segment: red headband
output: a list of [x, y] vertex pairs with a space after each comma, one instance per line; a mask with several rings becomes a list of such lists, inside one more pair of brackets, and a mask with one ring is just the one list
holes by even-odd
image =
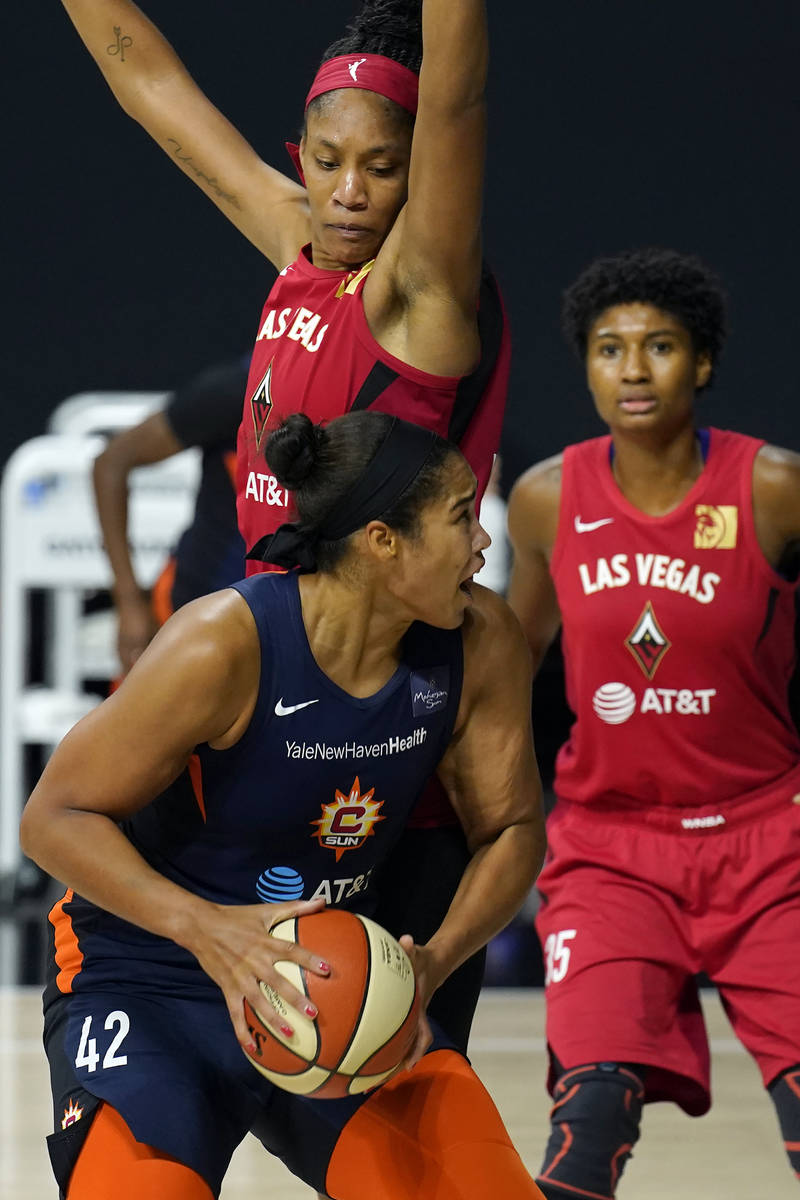
[[306, 99], [305, 109], [317, 97], [328, 92], [342, 88], [359, 88], [372, 91], [393, 101], [411, 113], [417, 115], [419, 77], [408, 68], [387, 57], [380, 55], [355, 53], [335, 57], [322, 64], [316, 76]]

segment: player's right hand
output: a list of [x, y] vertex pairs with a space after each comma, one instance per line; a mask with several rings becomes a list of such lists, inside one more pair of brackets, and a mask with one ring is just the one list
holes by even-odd
[[[222, 989], [237, 1038], [244, 1048], [253, 1041], [244, 1014], [244, 1000], [257, 1010], [264, 1023], [287, 1036], [286, 1028], [292, 1029], [292, 1010], [313, 1020], [318, 1013], [305, 995], [291, 984], [276, 968], [276, 963], [290, 961], [315, 974], [326, 978], [330, 969], [322, 957], [303, 947], [272, 935], [270, 931], [278, 923], [289, 918], [318, 912], [325, 907], [324, 899], [310, 901], [236, 906], [209, 904], [204, 921], [188, 947], [206, 972]], [[263, 996], [259, 980], [274, 990], [289, 1010], [285, 1015], [279, 1014]]]

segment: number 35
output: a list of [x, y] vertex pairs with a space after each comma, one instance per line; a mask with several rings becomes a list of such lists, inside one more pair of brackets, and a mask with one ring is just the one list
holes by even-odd
[[545, 986], [562, 981], [566, 975], [570, 964], [571, 949], [566, 943], [576, 937], [577, 931], [572, 928], [548, 935], [544, 946], [545, 961]]

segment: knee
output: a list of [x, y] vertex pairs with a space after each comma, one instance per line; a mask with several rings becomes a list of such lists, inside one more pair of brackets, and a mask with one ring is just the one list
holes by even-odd
[[612, 1199], [625, 1165], [638, 1138], [644, 1094], [644, 1068], [629, 1064], [601, 1063], [582, 1066], [561, 1073], [554, 1091], [554, 1104], [551, 1114], [551, 1130], [544, 1161], [537, 1182], [547, 1200], [562, 1200], [582, 1193]]
[[800, 1178], [800, 1065], [785, 1072], [769, 1085], [768, 1090], [776, 1110], [786, 1151], [792, 1168]]

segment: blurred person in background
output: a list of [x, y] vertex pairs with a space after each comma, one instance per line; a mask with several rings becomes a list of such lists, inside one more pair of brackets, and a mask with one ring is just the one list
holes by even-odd
[[[118, 619], [117, 647], [123, 675], [127, 673], [169, 615], [186, 602], [229, 585], [244, 575], [244, 546], [235, 518], [235, 442], [249, 363], [247, 355], [207, 368], [172, 394], [163, 408], [138, 424], [113, 436], [94, 463], [93, 480], [98, 515], [113, 576], [112, 592]], [[130, 472], [138, 467], [159, 462], [195, 445], [203, 450], [201, 474], [192, 523], [184, 533], [151, 592], [141, 587], [136, 577], [129, 546], [128, 527], [128, 486]]]

